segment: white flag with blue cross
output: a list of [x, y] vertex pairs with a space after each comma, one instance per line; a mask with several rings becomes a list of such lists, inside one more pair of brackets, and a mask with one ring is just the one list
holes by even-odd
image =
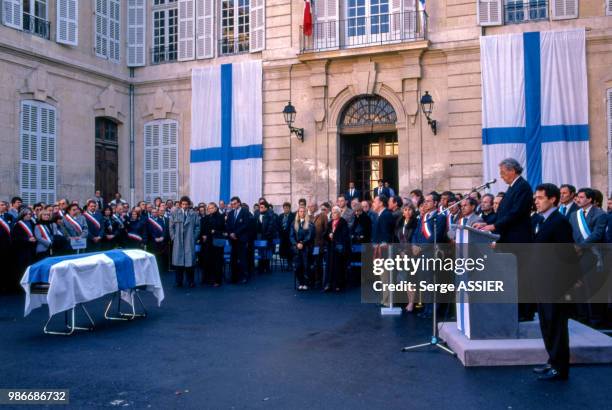
[[[503, 158], [512, 157], [521, 162], [525, 169], [524, 176], [533, 188], [544, 181], [556, 184], [570, 183], [578, 187], [590, 186], [590, 167], [585, 29], [562, 31], [532, 32], [481, 37], [482, 103], [482, 128], [484, 179], [488, 181], [499, 176], [498, 164]], [[492, 188], [493, 192], [503, 191], [508, 187], [500, 180]]]
[[262, 138], [262, 61], [249, 61], [245, 62], [197, 68], [192, 69], [192, 104], [191, 117], [192, 127], [190, 149], [190, 186], [191, 198], [194, 202], [228, 200], [233, 196], [239, 196], [244, 203], [254, 204], [262, 194], [262, 159], [263, 155]]

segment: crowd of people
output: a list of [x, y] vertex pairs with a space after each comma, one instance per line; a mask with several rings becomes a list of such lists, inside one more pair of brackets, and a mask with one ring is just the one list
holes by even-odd
[[[360, 257], [361, 245], [371, 243], [375, 247], [396, 243], [418, 246], [434, 242], [454, 242], [458, 224], [500, 234], [499, 243], [572, 242], [578, 245], [612, 242], [612, 197], [607, 200], [607, 213], [604, 209], [604, 195], [596, 189], [586, 187], [578, 189], [571, 185], [540, 184], [533, 190], [521, 176], [522, 168], [516, 160], [510, 158], [500, 163], [500, 176], [508, 185], [506, 192], [460, 194], [449, 191], [424, 193], [418, 189], [412, 190], [407, 197], [400, 196], [384, 181], [365, 195], [350, 182], [347, 190], [332, 201], [318, 202], [299, 199], [296, 211], [288, 201], [278, 213], [264, 197], [250, 208], [235, 195], [227, 205], [224, 201], [194, 204], [186, 196], [176, 200], [157, 198], [152, 202], [141, 201], [131, 206], [118, 194], [107, 204], [98, 191], [84, 205], [62, 198], [54, 204], [26, 204], [17, 196], [6, 202], [0, 202], [0, 258], [4, 265], [1, 283], [4, 290], [15, 289], [28, 266], [47, 257], [80, 252], [93, 252], [121, 248], [140, 248], [156, 254], [161, 271], [174, 270], [177, 287], [195, 287], [195, 271], [198, 266], [202, 273], [202, 283], [217, 287], [224, 282], [225, 255], [230, 254], [230, 283], [246, 283], [254, 272], [267, 273], [271, 272], [271, 261], [276, 254], [293, 269], [298, 290], [320, 289], [324, 291], [340, 291], [346, 287], [352, 268]], [[567, 319], [570, 314], [566, 309], [545, 305], [537, 307], [541, 323], [547, 324], [544, 337], [556, 345], [567, 345]], [[580, 318], [592, 323], [602, 319], [602, 312], [589, 306]], [[532, 320], [536, 307], [524, 304], [519, 311], [522, 320]], [[567, 374], [567, 348], [552, 354], [565, 357], [557, 367], [560, 375]], [[596, 260], [603, 255], [599, 253], [589, 269], [609, 265], [610, 261]], [[415, 311], [415, 294], [410, 294], [405, 311]], [[420, 314], [426, 317], [432, 313], [429, 304]], [[555, 222], [556, 230], [542, 229]]]

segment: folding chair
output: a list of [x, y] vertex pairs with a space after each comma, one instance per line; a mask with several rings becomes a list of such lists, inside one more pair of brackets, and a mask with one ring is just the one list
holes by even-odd
[[231, 270], [231, 244], [226, 240], [223, 248], [224, 256], [223, 254], [224, 260], [223, 271], [224, 279], [226, 280], [228, 279], [226, 275], [226, 267], [229, 267]]
[[[42, 331], [46, 334], [59, 335], [72, 335], [75, 330], [85, 330], [90, 331], [94, 329], [95, 323], [83, 303], [76, 306], [70, 309], [70, 313], [71, 319], [68, 323], [68, 310], [64, 312], [64, 319], [65, 325], [68, 331], [55, 331], [47, 330], [52, 317], [49, 318]], [[91, 324], [91, 327], [80, 327], [75, 325], [76, 318], [76, 314], [75, 310], [77, 306], [80, 306]], [[43, 295], [47, 295], [51, 284], [42, 282], [37, 283], [32, 283], [30, 287], [31, 294]]]
[[[362, 266], [361, 257], [363, 246], [362, 244], [353, 244], [351, 247], [351, 257], [350, 255], [351, 260], [349, 265], [350, 267], [351, 278], [348, 279], [353, 279], [355, 275], [355, 272], [359, 272]], [[358, 283], [361, 281], [357, 282]]]
[[266, 255], [268, 252], [268, 241], [266, 240], [255, 240], [254, 243], [254, 247], [255, 253], [254, 257], [258, 264], [258, 268], [260, 267], [259, 266], [265, 258], [266, 257], [270, 255]]

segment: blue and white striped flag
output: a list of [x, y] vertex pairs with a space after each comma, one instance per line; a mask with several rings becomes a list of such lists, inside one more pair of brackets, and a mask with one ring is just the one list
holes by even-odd
[[239, 196], [243, 202], [250, 204], [255, 203], [262, 194], [262, 159], [263, 155], [262, 138], [262, 61], [246, 62], [192, 69], [192, 106], [191, 119], [192, 125], [190, 158], [191, 174], [190, 184], [191, 198], [194, 202], [228, 200], [235, 195]]
[[[503, 158], [512, 157], [520, 161], [525, 168], [525, 177], [533, 188], [544, 181], [557, 184], [570, 183], [579, 187], [590, 186], [590, 169], [585, 29], [564, 31], [535, 32], [481, 37], [482, 103], [482, 129], [484, 177], [485, 182], [499, 176], [498, 164]], [[507, 186], [501, 181], [492, 187], [493, 192], [505, 190]]]

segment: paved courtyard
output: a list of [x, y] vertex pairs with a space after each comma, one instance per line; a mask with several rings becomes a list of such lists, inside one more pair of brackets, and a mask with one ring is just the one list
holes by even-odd
[[528, 367], [464, 369], [457, 359], [435, 349], [401, 354], [400, 347], [428, 340], [430, 322], [413, 316], [381, 317], [376, 306], [361, 304], [359, 290], [353, 289], [342, 294], [298, 293], [293, 290], [292, 277], [287, 272], [255, 277], [247, 286], [226, 285], [220, 288], [174, 289], [171, 275], [164, 275], [166, 298], [160, 308], [154, 307], [154, 299], [148, 294], [144, 299], [150, 314], [148, 318], [129, 322], [110, 322], [103, 319], [103, 299], [87, 304], [96, 322], [96, 331], [70, 337], [46, 336], [41, 331], [47, 315], [46, 308], [37, 310], [27, 318], [22, 318], [23, 296], [0, 296], [0, 388], [70, 388], [71, 407], [191, 408], [195, 409], [270, 408], [295, 409], [307, 408], [356, 409], [458, 408], [517, 409], [530, 408], [611, 407], [609, 392], [605, 387], [612, 378], [612, 366], [573, 366], [570, 382], [549, 384], [536, 381]]

